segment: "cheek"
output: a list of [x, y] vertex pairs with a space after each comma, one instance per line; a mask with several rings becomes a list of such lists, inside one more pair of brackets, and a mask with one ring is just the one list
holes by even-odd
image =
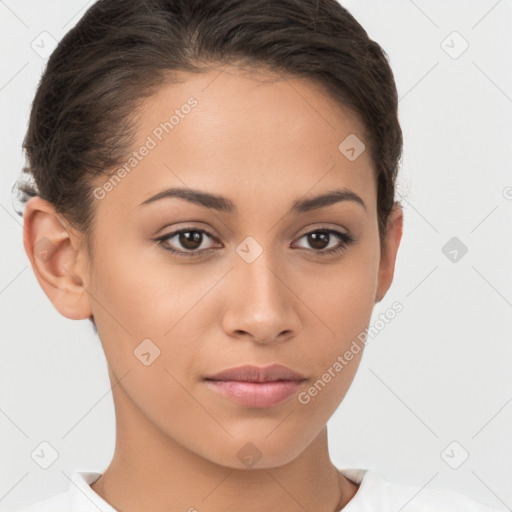
[[330, 266], [328, 270], [317, 270], [314, 274], [309, 272], [306, 277], [302, 277], [298, 289], [309, 310], [307, 314], [313, 321], [304, 324], [305, 331], [309, 329], [309, 334], [304, 333], [298, 338], [303, 345], [304, 355], [309, 361], [310, 367], [319, 381], [316, 389], [311, 390], [311, 401], [322, 402], [329, 408], [335, 408], [352, 382], [363, 353], [365, 335], [374, 308], [378, 269], [378, 245], [371, 248], [361, 247], [335, 265]]
[[301, 271], [297, 278], [301, 284], [297, 288], [305, 303], [316, 317], [316, 322], [323, 339], [332, 340], [332, 344], [336, 345], [355, 336], [368, 325], [375, 302], [375, 296], [378, 278], [378, 248], [369, 248], [361, 246], [349, 253], [336, 264], [326, 266], [322, 265], [307, 271]]
[[97, 301], [95, 315], [98, 314], [106, 325], [110, 325], [118, 331], [135, 338], [161, 337], [173, 324], [173, 319], [170, 313], [174, 311], [179, 312], [181, 296], [179, 272], [169, 264], [166, 268], [165, 260], [155, 258], [156, 250], [134, 243], [130, 244], [123, 240], [104, 237], [104, 242], [98, 245], [102, 248], [97, 252], [94, 274], [94, 281], [90, 284]]
[[355, 272], [349, 273], [340, 272], [340, 277], [331, 279], [328, 286], [337, 288], [335, 292], [321, 294], [321, 289], [317, 289], [317, 300], [311, 308], [316, 310], [322, 322], [315, 320], [311, 325], [310, 335], [303, 334], [300, 339], [303, 344], [302, 359], [307, 360], [312, 376], [311, 382], [297, 398], [303, 409], [302, 413], [316, 419], [318, 429], [334, 413], [350, 387], [357, 371], [364, 349], [365, 331], [370, 321], [373, 307], [374, 290], [369, 279], [363, 283], [364, 275]]
[[186, 315], [191, 306], [207, 290], [197, 289], [191, 294], [190, 276], [186, 277], [179, 269], [161, 259], [158, 263], [149, 259], [154, 251], [144, 250], [138, 252], [113, 242], [103, 244], [98, 257], [94, 280], [90, 286], [95, 298], [93, 312], [106, 357], [117, 379], [122, 379], [122, 389], [117, 393], [126, 393], [148, 417], [157, 416], [163, 423], [171, 421], [177, 409], [193, 409], [190, 397], [179, 383], [185, 383], [187, 374], [193, 375], [196, 348], [184, 334], [183, 327], [186, 323]]
[[[197, 316], [206, 317], [209, 302], [202, 299], [218, 278], [217, 272], [202, 276], [190, 266], [182, 266], [171, 263], [154, 248], [142, 247], [136, 250], [119, 241], [105, 239], [98, 254], [94, 280], [91, 284], [93, 312], [108, 362], [115, 368], [118, 378], [134, 366], [146, 373], [140, 376], [140, 389], [165, 389], [165, 384], [169, 385], [169, 375], [164, 372], [163, 367], [174, 373], [179, 369], [180, 374], [186, 373], [193, 363], [197, 348], [191, 340], [197, 339]], [[136, 354], [150, 352], [151, 367], [139, 368], [142, 364]], [[157, 373], [164, 376], [164, 382], [153, 382], [151, 375]]]

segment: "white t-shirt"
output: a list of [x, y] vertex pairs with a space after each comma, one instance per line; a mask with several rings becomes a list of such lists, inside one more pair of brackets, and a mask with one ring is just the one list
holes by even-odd
[[[431, 489], [408, 485], [391, 483], [385, 480], [376, 470], [352, 469], [339, 469], [342, 474], [360, 486], [354, 497], [341, 511], [346, 512], [417, 512], [505, 512], [501, 510], [491, 508], [455, 491]], [[119, 512], [97, 495], [90, 486], [102, 473], [86, 471], [73, 473], [68, 490], [60, 493], [22, 509], [18, 509], [11, 512]]]

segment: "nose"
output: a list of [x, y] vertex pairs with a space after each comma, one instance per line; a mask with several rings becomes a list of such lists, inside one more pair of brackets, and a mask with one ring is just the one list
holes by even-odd
[[227, 305], [224, 311], [222, 322], [224, 331], [231, 337], [246, 338], [258, 343], [263, 344], [289, 339], [298, 334], [300, 327], [300, 320], [297, 310], [299, 300], [286, 279], [287, 275], [282, 266], [278, 267], [267, 258], [264, 251], [254, 262], [248, 263], [242, 260], [236, 262], [235, 267], [230, 274], [230, 285], [226, 290], [227, 296], [225, 300]]

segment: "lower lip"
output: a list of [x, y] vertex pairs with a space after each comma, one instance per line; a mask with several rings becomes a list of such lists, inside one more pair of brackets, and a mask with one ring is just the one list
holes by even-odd
[[206, 384], [213, 390], [245, 406], [262, 408], [276, 405], [295, 393], [301, 386], [304, 381], [279, 381], [260, 383], [240, 381], [229, 381], [205, 380]]

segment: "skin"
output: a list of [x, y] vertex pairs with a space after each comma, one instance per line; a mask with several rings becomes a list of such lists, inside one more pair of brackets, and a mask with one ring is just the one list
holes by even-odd
[[[88, 257], [82, 233], [73, 229], [51, 204], [35, 196], [26, 204], [24, 244], [40, 286], [60, 313], [70, 319], [87, 319], [93, 314], [108, 364], [116, 415], [116, 443], [114, 456], [105, 473], [90, 487], [118, 510], [197, 511], [303, 511], [332, 512], [337, 505], [346, 506], [359, 487], [349, 480], [340, 476], [328, 453], [327, 422], [345, 396], [357, 371], [363, 349], [306, 405], [294, 395], [274, 407], [260, 408], [245, 407], [208, 389], [202, 378], [241, 364], [284, 364], [308, 377], [300, 391], [307, 390], [349, 348], [353, 340], [368, 326], [374, 304], [390, 288], [404, 219], [398, 202], [391, 216], [385, 247], [380, 252], [377, 217], [377, 191], [373, 165], [368, 150], [351, 162], [337, 148], [350, 133], [365, 141], [361, 122], [318, 87], [304, 79], [255, 76], [230, 68], [199, 74], [184, 74], [181, 83], [166, 85], [146, 100], [140, 110], [135, 148], [139, 148], [154, 129], [192, 96], [199, 102], [125, 178], [95, 204], [94, 259]], [[228, 197], [237, 207], [238, 213], [217, 212], [175, 197], [140, 206], [143, 201], [170, 186], [188, 187]], [[195, 247], [215, 249], [196, 258], [174, 255], [153, 239], [183, 227], [208, 230], [217, 240], [206, 235]], [[352, 201], [343, 201], [305, 213], [288, 214], [294, 200], [345, 187], [362, 197], [367, 209]], [[304, 235], [326, 227], [350, 234], [357, 240], [338, 254], [326, 256]], [[160, 355], [147, 367], [133, 353], [139, 344], [148, 337], [160, 350]], [[241, 258], [235, 249], [250, 235], [264, 251], [252, 264]], [[250, 441], [262, 457], [250, 468], [236, 454]], [[38, 257], [36, 244], [45, 236], [54, 246], [45, 258]], [[181, 251], [188, 250], [177, 236], [162, 243]], [[340, 243], [331, 235], [328, 249]]]

